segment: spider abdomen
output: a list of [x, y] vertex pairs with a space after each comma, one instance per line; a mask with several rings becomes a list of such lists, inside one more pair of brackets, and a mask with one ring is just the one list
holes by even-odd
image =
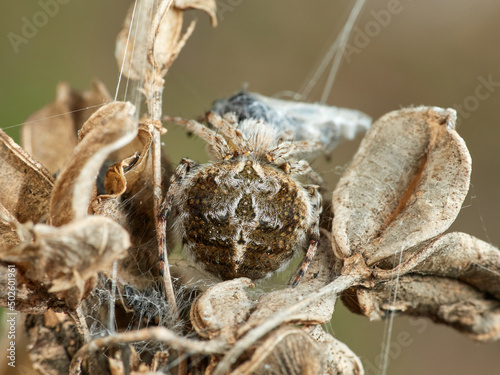
[[285, 266], [306, 243], [307, 231], [318, 218], [314, 215], [309, 193], [301, 184], [279, 169], [267, 164], [245, 158], [237, 160], [225, 161], [204, 165], [190, 172], [189, 182], [184, 185], [177, 204], [177, 227], [181, 236], [185, 249], [195, 262], [201, 265], [208, 271], [224, 279], [231, 279], [237, 277], [262, 278]]

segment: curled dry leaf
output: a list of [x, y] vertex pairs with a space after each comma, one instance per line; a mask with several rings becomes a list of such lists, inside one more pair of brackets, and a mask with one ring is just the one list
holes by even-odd
[[217, 20], [216, 16], [217, 6], [215, 0], [174, 0], [174, 4], [175, 8], [183, 10], [192, 9], [196, 9], [204, 11], [210, 16], [211, 20], [212, 26], [217, 26]]
[[367, 133], [351, 164], [342, 177], [333, 194], [333, 208], [335, 215], [332, 229], [337, 256], [342, 259], [360, 251], [369, 265], [417, 245], [440, 234], [449, 227], [457, 215], [468, 191], [471, 168], [470, 156], [464, 142], [453, 129], [456, 117], [455, 110], [433, 107], [418, 107], [391, 112], [377, 121]]
[[323, 373], [322, 369], [325, 359], [326, 353], [323, 346], [303, 331], [299, 329], [290, 327], [283, 327], [272, 333], [261, 345], [260, 343], [250, 359], [235, 369], [231, 374], [234, 375], [266, 374], [287, 375], [314, 375]]
[[467, 234], [454, 232], [442, 236], [416, 252], [409, 255], [408, 259], [403, 259], [401, 265], [391, 270], [374, 270], [375, 277], [386, 280], [395, 277], [397, 272], [401, 274], [413, 273], [451, 278], [459, 280], [472, 286], [483, 292], [491, 295], [500, 300], [500, 258], [500, 251], [494, 246]]
[[18, 221], [23, 223], [28, 221], [37, 222], [43, 219], [48, 215], [49, 205], [49, 199], [54, 182], [53, 178], [47, 170], [30, 156], [20, 147], [6, 134], [0, 130], [0, 162], [1, 166], [0, 175], [0, 204]]
[[89, 118], [82, 128], [81, 133], [81, 141], [61, 171], [57, 179], [52, 193], [50, 207], [50, 223], [56, 227], [86, 217], [96, 177], [102, 164], [110, 153], [119, 149], [133, 140], [137, 134], [137, 123], [134, 117], [135, 107], [129, 103], [115, 102], [102, 107]]
[[[118, 277], [130, 282], [134, 280], [134, 285], [138, 286], [150, 284], [151, 272], [157, 270], [157, 252], [155, 248], [155, 238], [156, 240], [153, 194], [153, 175], [151, 157], [151, 147], [153, 136], [153, 126], [146, 122], [141, 122], [135, 139], [127, 145], [114, 152], [109, 156], [108, 161], [117, 161], [108, 168], [104, 180], [104, 186], [105, 194], [97, 195], [92, 198], [90, 205], [90, 213], [107, 216], [120, 224], [130, 233], [132, 246], [129, 250], [129, 255], [119, 266]], [[170, 164], [163, 152], [161, 156], [162, 184], [163, 194], [167, 190], [171, 172]]]
[[[151, 126], [140, 122], [137, 135], [133, 141], [111, 154], [108, 160], [116, 162], [107, 169], [104, 181], [104, 186], [105, 194], [97, 195], [92, 198], [91, 205], [91, 212], [109, 217], [127, 227], [127, 221], [125, 208], [122, 202], [122, 195], [127, 193], [127, 197], [132, 196], [136, 197], [143, 191], [148, 189], [148, 183], [150, 184], [152, 179], [152, 175], [150, 159], [150, 150], [153, 136]], [[136, 209], [142, 207], [144, 212], [151, 214], [153, 205], [151, 194], [142, 196], [139, 200], [142, 203]], [[168, 166], [168, 161], [165, 157], [162, 161], [164, 165]], [[168, 181], [169, 174], [163, 178]], [[164, 168], [169, 171], [168, 167]]]
[[[53, 179], [47, 171], [2, 133], [2, 149], [1, 156], [5, 160], [2, 178], [6, 179], [2, 189], [6, 191], [1, 202], [7, 205], [2, 211], [2, 227], [8, 236], [1, 236], [4, 240], [0, 255], [1, 260], [18, 266], [16, 302], [16, 307], [19, 311], [32, 312], [42, 312], [48, 307], [74, 307], [80, 300], [85, 288], [85, 282], [91, 279], [100, 270], [107, 267], [114, 259], [121, 258], [129, 245], [128, 234], [115, 223], [104, 218], [97, 218], [79, 221], [71, 226], [56, 228], [41, 224], [33, 226], [30, 222], [36, 222], [47, 216], [49, 204], [49, 196], [52, 189]], [[2, 305], [6, 306], [7, 299], [1, 297]], [[66, 191], [71, 197], [71, 184]], [[53, 294], [61, 291], [69, 291], [61, 295]], [[10, 241], [6, 240], [13, 236], [18, 236]], [[9, 192], [12, 187], [16, 191]], [[96, 176], [90, 176], [92, 181]]]
[[223, 335], [227, 342], [234, 343], [237, 337], [237, 330], [240, 325], [245, 322], [253, 308], [255, 303], [251, 300], [244, 290], [249, 287], [255, 287], [249, 278], [240, 278], [219, 283], [211, 287], [200, 296], [196, 300], [191, 307], [190, 316], [191, 323], [200, 336], [211, 339]]
[[[181, 38], [181, 34], [183, 22], [183, 11], [175, 8], [169, 8], [169, 2], [165, 1], [159, 5], [155, 15], [156, 19], [151, 28], [148, 43], [149, 47], [148, 56], [149, 63], [158, 71], [166, 71], [171, 65], [182, 48], [179, 44]], [[165, 13], [161, 14], [162, 10]], [[161, 8], [163, 4], [164, 9]]]
[[[121, 176], [107, 175], [105, 181], [105, 188], [106, 192], [112, 195], [118, 195], [131, 192], [135, 183], [142, 178], [143, 174], [147, 174], [152, 172], [144, 172], [152, 167], [148, 161], [150, 155], [153, 136], [153, 125], [140, 121], [137, 136], [132, 142], [110, 155], [110, 159], [118, 161], [117, 163], [122, 165], [114, 170]], [[111, 184], [110, 178], [116, 178], [126, 182], [125, 187], [119, 188]], [[168, 163], [168, 160], [165, 158], [164, 162]], [[109, 168], [107, 173], [110, 173], [111, 168]], [[124, 190], [120, 194], [118, 190]]]
[[80, 292], [80, 298], [83, 291], [85, 282], [96, 275], [100, 271], [107, 269], [113, 261], [124, 257], [130, 244], [128, 233], [119, 225], [105, 217], [91, 216], [79, 221], [60, 227], [54, 227], [42, 224], [33, 225], [29, 224], [19, 224], [18, 229], [24, 241], [14, 248], [3, 250], [0, 254], [2, 260], [16, 265], [26, 279], [48, 286], [50, 294], [67, 290], [76, 287]]
[[[318, 290], [333, 280], [335, 276], [333, 272], [335, 261], [328, 236], [323, 236], [316, 254], [305, 276], [296, 288], [287, 288], [270, 292], [261, 296], [246, 323], [242, 325], [238, 332], [238, 336], [241, 336], [249, 330], [263, 323], [276, 312], [290, 307]], [[304, 324], [322, 324], [330, 321], [332, 317], [337, 296], [333, 294], [316, 301], [304, 309], [291, 315], [286, 319], [285, 323]]]
[[321, 326], [317, 325], [310, 333], [311, 337], [323, 344], [326, 350], [324, 350], [324, 358], [325, 364], [322, 375], [364, 375], [364, 370], [362, 364], [358, 356], [346, 345], [324, 331]]
[[172, 2], [164, 1], [157, 6], [158, 2], [151, 0], [147, 0], [137, 7], [132, 3], [122, 28], [117, 38], [115, 54], [119, 67], [128, 78], [138, 81], [144, 76], [145, 72], [154, 70], [162, 76], [164, 75], [175, 59], [182, 48], [191, 31], [189, 31], [182, 37], [183, 11], [189, 9], [198, 9], [207, 12], [211, 17], [212, 25], [216, 26], [216, 5], [215, 0], [184, 0]]
[[[386, 318], [388, 312], [403, 312], [410, 315], [427, 317], [437, 322], [445, 324], [465, 333], [475, 339], [484, 341], [498, 339], [500, 335], [500, 302], [486, 297], [484, 293], [479, 291], [475, 288], [453, 279], [434, 276], [406, 275], [396, 279], [380, 283], [371, 289], [359, 288], [352, 288], [342, 295], [342, 301], [352, 311], [376, 320]], [[394, 297], [388, 298], [397, 286], [398, 294]]]
[[96, 79], [93, 83], [93, 91], [79, 92], [71, 89], [67, 83], [59, 83], [57, 90], [56, 100], [28, 118], [22, 128], [22, 147], [31, 155], [40, 162], [53, 174], [61, 168], [77, 144], [77, 132], [98, 106], [110, 101], [110, 96], [104, 85]]

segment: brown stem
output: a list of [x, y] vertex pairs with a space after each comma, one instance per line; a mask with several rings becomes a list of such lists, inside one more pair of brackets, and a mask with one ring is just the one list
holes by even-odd
[[89, 330], [84, 316], [81, 307], [77, 307], [76, 311], [70, 311], [69, 314], [74, 321], [79, 332], [83, 337], [84, 341], [84, 343], [89, 343], [91, 339], [90, 331]]
[[154, 209], [155, 223], [158, 246], [158, 251], [160, 262], [160, 270], [162, 277], [163, 284], [167, 300], [172, 311], [178, 317], [178, 309], [169, 268], [166, 240], [166, 218], [160, 217], [161, 204], [163, 200], [161, 181], [162, 183], [161, 166], [161, 150], [160, 131], [156, 127], [154, 131], [153, 148], [153, 179]]

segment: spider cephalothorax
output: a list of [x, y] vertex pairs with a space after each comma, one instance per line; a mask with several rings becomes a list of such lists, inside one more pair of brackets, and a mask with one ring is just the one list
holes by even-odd
[[[298, 252], [308, 246], [304, 261], [293, 285], [297, 284], [305, 272], [317, 248], [319, 240], [319, 221], [322, 208], [322, 198], [317, 189], [321, 179], [311, 168], [305, 160], [296, 160], [296, 155], [325, 149], [325, 144], [317, 139], [306, 140], [302, 137], [293, 141], [301, 124], [287, 117], [269, 124], [260, 112], [267, 113], [265, 105], [245, 92], [234, 97], [238, 103], [244, 101], [245, 113], [239, 113], [240, 106], [230, 102], [219, 104], [207, 116], [209, 127], [192, 120], [176, 118], [171, 119], [205, 140], [215, 161], [201, 166], [188, 159], [182, 160], [172, 178], [163, 209], [164, 217], [173, 208], [175, 216], [174, 230], [181, 239], [186, 252], [196, 263], [223, 279], [246, 277], [253, 279], [263, 278], [280, 269], [284, 268]], [[305, 185], [296, 178], [302, 175], [310, 179], [316, 185]]]

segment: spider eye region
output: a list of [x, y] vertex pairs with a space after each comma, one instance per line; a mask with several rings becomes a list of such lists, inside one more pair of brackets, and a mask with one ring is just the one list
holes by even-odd
[[312, 205], [307, 190], [299, 183], [279, 169], [253, 161], [224, 161], [200, 167], [190, 179], [191, 183], [180, 192], [183, 197], [177, 215], [178, 224], [182, 238], [184, 249], [193, 260], [207, 270], [225, 280], [240, 277], [248, 277], [252, 279], [264, 278], [286, 265], [305, 244], [308, 230], [314, 218]]

